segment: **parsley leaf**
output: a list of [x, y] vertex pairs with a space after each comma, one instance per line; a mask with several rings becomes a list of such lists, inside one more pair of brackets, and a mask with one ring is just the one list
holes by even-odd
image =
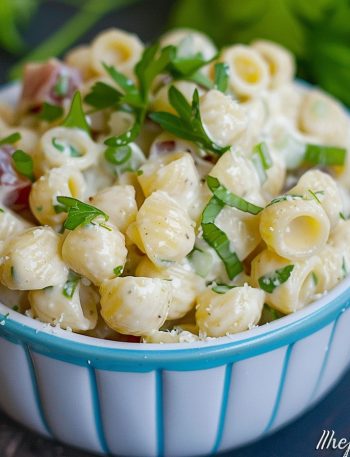
[[207, 179], [207, 183], [209, 188], [213, 193], [216, 198], [224, 204], [228, 206], [233, 207], [242, 211], [255, 215], [261, 212], [264, 209], [247, 201], [235, 194], [229, 191], [221, 184], [217, 178], [208, 175]]
[[112, 66], [106, 65], [108, 64], [103, 63], [103, 67], [119, 88], [123, 90], [123, 103], [125, 103], [135, 107], [141, 107], [143, 106], [140, 95], [139, 90], [134, 83], [134, 82], [118, 71]]
[[288, 280], [294, 268], [294, 265], [288, 265], [280, 269], [278, 269], [271, 273], [263, 276], [258, 279], [258, 282], [261, 289], [268, 293], [272, 293], [276, 288]]
[[62, 292], [64, 296], [70, 299], [73, 297], [75, 291], [81, 277], [76, 273], [74, 271], [70, 270], [68, 276], [68, 278], [65, 284], [64, 284]]
[[5, 145], [13, 144], [20, 140], [21, 139], [21, 135], [19, 132], [15, 132], [0, 140], [0, 146]]
[[82, 106], [81, 95], [79, 91], [76, 91], [73, 97], [71, 104], [70, 110], [67, 116], [62, 123], [62, 126], [70, 128], [78, 128], [84, 130], [90, 135], [90, 128], [86, 120], [83, 110]]
[[159, 124], [162, 128], [179, 137], [196, 143], [202, 148], [220, 155], [230, 149], [230, 146], [222, 147], [216, 144], [209, 137], [202, 123], [199, 106], [199, 96], [197, 88], [194, 92], [191, 106], [187, 101], [180, 91], [172, 85], [168, 92], [168, 97], [171, 104], [178, 114], [180, 116], [177, 116], [167, 112], [154, 112], [150, 114], [150, 118], [155, 122]]
[[31, 156], [23, 151], [18, 149], [12, 155], [13, 166], [16, 171], [20, 174], [24, 176], [33, 182], [35, 179], [33, 169], [34, 168], [33, 164], [33, 160]]
[[123, 96], [123, 94], [116, 89], [109, 85], [103, 82], [99, 81], [94, 84], [90, 93], [86, 95], [84, 99], [85, 103], [89, 105], [98, 110], [109, 108], [116, 106], [120, 101]]
[[62, 117], [64, 113], [64, 111], [62, 107], [45, 102], [44, 102], [40, 111], [38, 115], [38, 119], [43, 120], [48, 122], [52, 122]]
[[69, 230], [73, 230], [79, 226], [84, 225], [90, 224], [96, 217], [103, 217], [106, 221], [110, 218], [106, 213], [93, 206], [80, 201], [72, 197], [58, 196], [57, 201], [59, 202], [60, 212], [64, 211], [68, 212], [67, 218], [64, 223], [64, 228]]
[[226, 93], [228, 87], [229, 71], [229, 66], [225, 63], [217, 63], [214, 68], [215, 70], [214, 87], [218, 90], [224, 93]]
[[58, 77], [53, 89], [54, 94], [58, 97], [63, 98], [67, 96], [69, 89], [69, 78], [68, 74], [60, 74]]

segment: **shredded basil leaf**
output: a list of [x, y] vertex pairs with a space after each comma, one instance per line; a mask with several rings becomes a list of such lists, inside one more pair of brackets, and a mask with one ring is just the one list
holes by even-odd
[[72, 197], [58, 196], [57, 200], [60, 205], [55, 205], [59, 207], [59, 213], [64, 211], [68, 213], [67, 217], [64, 223], [64, 228], [69, 230], [73, 230], [79, 226], [86, 225], [90, 223], [97, 217], [103, 217], [106, 221], [110, 218], [106, 213], [93, 206], [80, 201]]
[[260, 288], [268, 293], [272, 293], [276, 288], [288, 280], [294, 268], [294, 265], [288, 265], [280, 269], [278, 269], [271, 273], [263, 276], [258, 279], [258, 281]]
[[261, 317], [259, 322], [258, 325], [263, 325], [267, 323], [272, 322], [275, 320], [279, 319], [284, 316], [284, 314], [277, 310], [271, 307], [265, 303], [263, 309]]
[[62, 126], [70, 128], [77, 128], [85, 131], [90, 135], [90, 128], [87, 122], [82, 106], [81, 95], [79, 91], [76, 91], [73, 97], [68, 115], [62, 122]]
[[33, 182], [35, 180], [34, 173], [34, 169], [33, 160], [31, 156], [23, 151], [24, 150], [16, 150], [12, 155], [12, 160], [14, 169], [20, 174], [24, 176]]
[[203, 239], [213, 248], [224, 263], [229, 279], [232, 279], [243, 270], [243, 266], [235, 252], [231, 251], [229, 239], [225, 233], [215, 225], [215, 219], [225, 205], [215, 197], [212, 198], [204, 209], [202, 216], [201, 224], [203, 232]]
[[215, 69], [214, 86], [216, 89], [224, 93], [226, 93], [228, 87], [229, 73], [229, 66], [225, 63], [216, 63], [214, 69]]
[[344, 165], [347, 152], [345, 148], [334, 146], [328, 146], [313, 144], [307, 144], [304, 158], [305, 162], [316, 165], [324, 165], [328, 166], [339, 165]]
[[74, 271], [70, 270], [68, 276], [68, 278], [65, 284], [64, 284], [62, 292], [64, 296], [70, 299], [73, 297], [75, 291], [81, 277], [76, 273]]
[[312, 272], [312, 278], [315, 286], [317, 286], [319, 281], [318, 278], [318, 277], [315, 272]]
[[13, 144], [17, 142], [22, 138], [20, 133], [19, 132], [15, 132], [0, 140], [0, 146], [5, 145]]
[[240, 197], [233, 193], [229, 191], [221, 184], [217, 178], [211, 176], [207, 176], [207, 182], [208, 186], [216, 198], [226, 205], [240, 210], [255, 215], [261, 212], [263, 208], [253, 204]]

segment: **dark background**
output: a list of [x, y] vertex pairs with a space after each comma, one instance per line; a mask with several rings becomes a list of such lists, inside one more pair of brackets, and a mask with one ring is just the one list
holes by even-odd
[[[315, 447], [321, 435], [323, 429], [335, 430], [337, 438], [346, 438], [350, 440], [350, 371], [348, 371], [336, 388], [317, 406], [298, 420], [270, 437], [249, 446], [221, 455], [225, 457], [309, 457], [342, 456], [345, 452], [338, 450], [322, 450], [316, 451]], [[150, 41], [165, 29], [173, 1], [167, 0], [145, 0], [108, 15], [97, 23], [80, 41], [88, 42], [98, 31], [108, 27], [116, 26], [138, 34], [145, 41]], [[0, 457], [91, 457], [91, 454], [63, 446], [58, 443], [46, 440], [30, 432], [0, 413]], [[23, 32], [28, 48], [34, 48], [55, 30], [61, 26], [74, 13], [74, 9], [60, 1], [47, 1], [39, 9], [31, 21], [29, 28]], [[4, 51], [0, 51], [0, 82], [5, 83], [9, 69], [16, 62], [17, 58]]]

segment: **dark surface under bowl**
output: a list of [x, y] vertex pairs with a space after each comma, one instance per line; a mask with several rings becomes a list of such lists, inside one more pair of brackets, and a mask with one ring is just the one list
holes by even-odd
[[[331, 456], [336, 457], [344, 454], [343, 450], [315, 450], [323, 430], [335, 430], [335, 437], [350, 439], [350, 370], [332, 392], [317, 406], [301, 418], [271, 436], [251, 445], [220, 455], [224, 457], [316, 457]], [[88, 42], [98, 31], [108, 27], [116, 26], [139, 34], [143, 40], [148, 41], [154, 38], [165, 29], [171, 6], [174, 2], [169, 0], [144, 0], [110, 15], [99, 22], [81, 41]], [[67, 447], [55, 442], [44, 439], [30, 432], [0, 413], [0, 457], [91, 457], [91, 454]], [[56, 1], [48, 1], [39, 11], [26, 34], [26, 41], [31, 48], [43, 41], [47, 35], [61, 25], [72, 14], [73, 10], [62, 2]], [[0, 83], [6, 82], [6, 75], [11, 65], [15, 62], [14, 58], [0, 51]]]

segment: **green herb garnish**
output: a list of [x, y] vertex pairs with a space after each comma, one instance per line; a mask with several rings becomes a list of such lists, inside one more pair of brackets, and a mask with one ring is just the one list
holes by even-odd
[[108, 147], [105, 151], [104, 155], [106, 160], [111, 163], [115, 165], [120, 165], [124, 164], [128, 161], [129, 161], [132, 155], [132, 150], [130, 146], [128, 145], [123, 145], [125, 146], [115, 147]]
[[64, 228], [69, 230], [73, 230], [79, 226], [84, 225], [90, 224], [96, 217], [103, 217], [106, 221], [110, 218], [106, 213], [93, 206], [80, 201], [72, 197], [58, 196], [57, 201], [59, 202], [60, 212], [67, 212], [68, 214], [66, 219], [64, 223]]
[[253, 204], [240, 197], [233, 193], [229, 191], [221, 184], [217, 178], [211, 176], [207, 176], [207, 182], [208, 186], [216, 198], [226, 205], [240, 210], [255, 215], [261, 212], [263, 208]]
[[297, 195], [287, 194], [285, 195], [284, 195], [277, 197], [270, 201], [266, 207], [268, 207], [272, 205], [283, 201], [302, 200], [303, 198], [303, 196], [301, 195]]
[[33, 182], [35, 179], [33, 169], [34, 169], [33, 160], [31, 156], [23, 151], [24, 150], [16, 150], [12, 155], [12, 161], [14, 169], [20, 174], [24, 176]]
[[64, 284], [62, 292], [64, 296], [70, 299], [73, 297], [75, 291], [81, 277], [76, 273], [74, 271], [70, 270], [68, 276], [68, 278], [65, 284]]
[[226, 93], [228, 87], [229, 73], [229, 66], [225, 63], [216, 63], [214, 69], [215, 69], [214, 86], [216, 89], [224, 93]]
[[76, 91], [73, 97], [68, 115], [62, 122], [62, 126], [70, 128], [77, 128], [85, 131], [90, 135], [90, 128], [87, 122], [82, 106], [81, 95], [79, 91]]
[[59, 152], [64, 153], [67, 151], [71, 157], [81, 157], [82, 155], [77, 148], [70, 144], [66, 144], [54, 137], [52, 140], [52, 144]]
[[312, 272], [312, 278], [315, 286], [317, 286], [319, 281], [318, 278], [318, 277], [315, 272]]
[[215, 197], [212, 197], [202, 213], [202, 217], [201, 224], [203, 232], [203, 239], [213, 248], [224, 263], [229, 279], [233, 279], [237, 275], [243, 270], [243, 266], [236, 253], [231, 250], [230, 245], [230, 241], [225, 233], [215, 225], [215, 219], [223, 208], [225, 204]]
[[113, 272], [117, 277], [121, 275], [123, 272], [124, 267], [121, 265], [117, 266], [117, 267], [113, 269]]
[[97, 81], [93, 86], [90, 93], [84, 98], [85, 103], [91, 106], [97, 110], [116, 107], [119, 103], [123, 96], [123, 94], [114, 88], [110, 85], [100, 81]]
[[13, 144], [17, 142], [21, 139], [21, 135], [19, 132], [15, 132], [0, 140], [0, 146], [5, 145]]
[[258, 279], [258, 282], [261, 289], [268, 293], [272, 293], [276, 288], [288, 280], [294, 268], [294, 265], [288, 265], [280, 269], [278, 269], [271, 273], [263, 276]]
[[225, 152], [230, 149], [230, 146], [221, 147], [210, 139], [202, 123], [199, 106], [199, 96], [197, 88], [194, 92], [191, 106], [187, 101], [181, 92], [173, 86], [171, 86], [168, 92], [168, 96], [171, 106], [175, 109], [179, 116], [166, 112], [154, 112], [150, 114], [150, 118], [164, 129], [172, 133], [178, 137], [191, 141], [208, 151], [214, 152], [216, 154], [221, 155]]
[[62, 117], [64, 113], [64, 112], [63, 108], [57, 105], [52, 104], [45, 102], [44, 102], [40, 111], [38, 115], [37, 114], [38, 119], [43, 120], [49, 122], [53, 122]]
[[334, 146], [328, 146], [312, 144], [307, 144], [304, 158], [305, 162], [315, 165], [319, 165], [332, 166], [337, 165], [341, 166], [344, 165], [347, 152], [345, 148], [338, 147]]
[[67, 96], [69, 88], [69, 78], [68, 74], [60, 74], [53, 88], [53, 91], [56, 96], [59, 97], [63, 98]]
[[235, 286], [222, 283], [216, 283], [212, 288], [212, 290], [216, 293], [220, 294], [224, 294], [230, 290], [238, 286]]
[[263, 183], [266, 181], [267, 177], [266, 171], [271, 167], [273, 163], [270, 155], [268, 149], [266, 142], [261, 142], [254, 147], [251, 159], [258, 173], [261, 182]]

